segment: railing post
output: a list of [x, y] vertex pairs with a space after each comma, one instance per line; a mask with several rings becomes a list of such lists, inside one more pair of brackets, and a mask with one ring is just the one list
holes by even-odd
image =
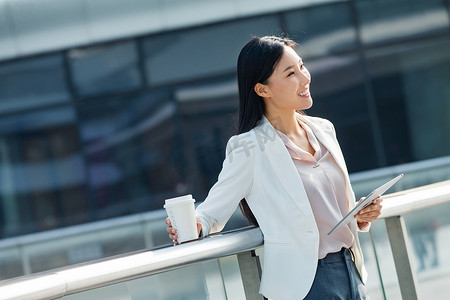
[[244, 288], [246, 300], [262, 300], [266, 298], [259, 294], [259, 289], [261, 277], [261, 267], [259, 259], [254, 250], [243, 252], [237, 254], [238, 262]]
[[401, 292], [402, 299], [407, 300], [414, 300], [419, 299], [418, 293], [416, 276], [412, 261], [411, 253], [409, 245], [408, 237], [403, 217], [401, 216], [393, 216], [385, 219], [386, 226], [392, 252], [396, 269]]

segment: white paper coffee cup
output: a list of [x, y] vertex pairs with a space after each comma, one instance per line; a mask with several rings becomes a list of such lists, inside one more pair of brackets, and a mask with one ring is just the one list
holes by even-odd
[[196, 222], [195, 208], [194, 205], [195, 200], [193, 199], [191, 194], [188, 195], [167, 199], [166, 198], [164, 207], [170, 220], [172, 225], [177, 231], [178, 238], [178, 242], [181, 243], [197, 239], [198, 238], [198, 234]]

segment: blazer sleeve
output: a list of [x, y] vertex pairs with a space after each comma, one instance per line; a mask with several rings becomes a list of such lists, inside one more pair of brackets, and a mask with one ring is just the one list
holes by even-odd
[[196, 214], [200, 219], [202, 226], [201, 236], [204, 236], [222, 230], [228, 220], [234, 212], [242, 199], [246, 197], [250, 191], [253, 182], [254, 166], [254, 151], [256, 146], [250, 132], [230, 137], [226, 147], [226, 155], [217, 181], [210, 190], [204, 202], [199, 205], [196, 210]]

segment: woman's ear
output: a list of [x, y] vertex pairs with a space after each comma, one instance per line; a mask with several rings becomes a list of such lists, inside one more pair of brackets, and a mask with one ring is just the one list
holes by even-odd
[[262, 83], [257, 83], [254, 87], [254, 89], [255, 93], [261, 97], [266, 98], [270, 97], [270, 92], [267, 85], [261, 84]]

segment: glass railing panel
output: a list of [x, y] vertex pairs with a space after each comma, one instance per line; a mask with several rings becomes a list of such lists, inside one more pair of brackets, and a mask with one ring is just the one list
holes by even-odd
[[401, 180], [388, 190], [388, 194], [417, 187], [439, 182], [450, 179], [450, 156], [427, 160], [409, 164], [401, 165], [374, 170], [350, 174], [352, 186], [357, 198], [364, 196], [378, 186], [393, 178], [401, 173], [405, 175]]
[[167, 226], [165, 223], [165, 219], [166, 215], [164, 213], [164, 217], [159, 218], [146, 221], [144, 227], [144, 231], [146, 243], [148, 248], [156, 247], [172, 243], [166, 230]]
[[359, 236], [365, 261], [365, 266], [368, 272], [368, 281], [366, 285], [371, 300], [385, 300], [384, 296], [388, 299], [401, 299], [400, 289], [390, 246], [385, 225], [384, 220], [379, 220], [372, 223], [370, 232], [359, 233]]
[[427, 296], [432, 295], [434, 300], [449, 299], [450, 289], [449, 290], [450, 276], [450, 246], [450, 217], [450, 203], [444, 203], [444, 204], [433, 206], [409, 213], [404, 216], [409, 239], [411, 246], [414, 265], [416, 271], [420, 296]]
[[24, 275], [24, 269], [22, 264], [21, 255], [19, 248], [15, 247], [11, 247], [9, 248], [5, 248], [0, 250], [0, 280], [2, 280], [19, 276]]
[[[445, 254], [450, 253], [450, 219], [450, 203], [445, 203], [409, 213], [404, 215], [410, 248], [410, 253], [416, 274], [419, 296], [433, 295], [433, 299], [440, 300], [448, 299], [449, 291], [448, 285], [450, 281], [450, 257]], [[365, 259], [365, 264], [369, 274], [367, 286], [371, 300], [384, 300], [383, 287], [387, 299], [401, 299], [400, 289], [392, 253], [385, 224], [383, 220], [372, 223], [371, 233], [359, 233]], [[383, 286], [379, 278], [373, 247], [371, 241], [372, 235], [380, 268]]]
[[145, 248], [141, 224], [133, 224], [120, 227], [111, 228], [104, 230], [77, 234], [66, 237], [34, 243], [25, 246], [27, 257], [30, 263], [30, 272], [33, 273], [74, 264], [138, 250]]
[[240, 273], [238, 261], [236, 255], [220, 258], [220, 266], [223, 280], [226, 292], [227, 299], [245, 299], [244, 287]]
[[211, 299], [215, 300], [238, 299], [244, 299], [245, 297], [236, 255], [230, 256], [199, 263], [158, 274], [135, 279], [66, 296], [58, 299], [63, 300], [83, 300], [88, 299], [129, 300], [146, 300], [150, 299], [155, 300], [161, 299], [168, 300], [177, 300], [181, 299], [186, 300]]

